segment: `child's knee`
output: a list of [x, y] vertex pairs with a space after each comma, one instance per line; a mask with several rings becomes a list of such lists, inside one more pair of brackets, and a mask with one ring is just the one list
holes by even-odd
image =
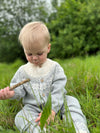
[[32, 132], [39, 133], [40, 131], [39, 125], [38, 127], [36, 122], [35, 124], [35, 120], [36, 118], [34, 115], [32, 118], [31, 114], [27, 113], [27, 110], [26, 113], [24, 109], [24, 111], [22, 110], [19, 112], [18, 113], [15, 118], [15, 124], [16, 126], [19, 130], [21, 132], [34, 133]]
[[15, 117], [15, 123], [16, 127], [20, 130], [21, 133], [23, 130], [26, 126], [28, 122], [27, 118], [26, 118], [24, 113], [21, 109], [20, 113], [19, 111]]
[[82, 122], [86, 123], [86, 119], [85, 116], [82, 111], [78, 100], [74, 97], [70, 96], [66, 96], [68, 109], [70, 113], [73, 120], [75, 121], [79, 120], [77, 121], [84, 121]]
[[67, 106], [70, 107], [71, 106], [75, 107], [80, 108], [80, 105], [78, 99], [72, 96], [68, 96], [67, 94], [66, 98], [67, 102]]
[[21, 131], [24, 127], [22, 127], [23, 124], [21, 118], [22, 120], [21, 116], [22, 118], [20, 111], [15, 117], [15, 124], [17, 128]]

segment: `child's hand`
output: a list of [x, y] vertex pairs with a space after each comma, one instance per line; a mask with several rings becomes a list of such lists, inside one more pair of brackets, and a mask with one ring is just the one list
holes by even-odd
[[52, 109], [51, 114], [48, 118], [47, 120], [48, 126], [50, 122], [54, 122], [55, 114], [56, 114]]
[[[48, 117], [47, 122], [49, 126], [50, 121], [54, 121], [55, 115], [56, 114], [52, 109], [51, 113], [52, 114]], [[34, 121], [39, 123], [37, 124], [40, 125], [40, 120], [42, 113], [39, 113], [39, 117], [36, 117], [38, 118]], [[45, 126], [46, 126], [46, 125], [45, 124]]]
[[40, 125], [40, 120], [42, 113], [39, 113], [39, 115], [36, 119], [35, 122], [38, 122], [38, 125]]
[[7, 88], [6, 86], [6, 88], [0, 90], [0, 100], [3, 100], [8, 99], [14, 96], [14, 91], [10, 91], [8, 86]]

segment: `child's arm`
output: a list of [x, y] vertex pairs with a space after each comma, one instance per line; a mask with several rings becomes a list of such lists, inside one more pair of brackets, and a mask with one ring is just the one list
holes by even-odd
[[[12, 100], [15, 99], [19, 100], [25, 96], [26, 92], [23, 85], [19, 84], [21, 85], [19, 87], [18, 85], [21, 81], [22, 83], [24, 79], [25, 81], [25, 73], [23, 67], [21, 66], [16, 72], [13, 77], [10, 83], [10, 87], [11, 91], [14, 85], [16, 88], [14, 90], [15, 93], [13, 97], [11, 97]], [[16, 85], [17, 84], [17, 87]]]
[[51, 88], [52, 88], [51, 92], [52, 106], [52, 110], [56, 112], [57, 113], [61, 108], [64, 103], [64, 97], [67, 92], [66, 93], [65, 87], [67, 79], [66, 74], [65, 76], [64, 71], [62, 67], [58, 64], [57, 63], [56, 68], [54, 73], [54, 77]]
[[0, 100], [5, 100], [10, 98], [14, 96], [14, 91], [10, 91], [9, 87], [7, 87], [5, 88], [0, 90]]

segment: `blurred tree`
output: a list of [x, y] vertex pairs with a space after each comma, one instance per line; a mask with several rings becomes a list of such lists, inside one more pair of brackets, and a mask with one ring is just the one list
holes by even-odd
[[[31, 21], [35, 21], [36, 20], [46, 22], [49, 13], [48, 6], [45, 1], [46, 0], [20, 0], [22, 1], [18, 0], [1, 0], [0, 3], [0, 61], [8, 61], [8, 62], [12, 61], [17, 58], [19, 57], [24, 58], [24, 55], [21, 47], [18, 42], [18, 36], [19, 32], [23, 26], [27, 23]], [[4, 57], [5, 56], [7, 57]]]
[[2, 2], [0, 4], [0, 13], [1, 11], [0, 18], [0, 27], [7, 27], [5, 28], [9, 31], [6, 32], [7, 36], [8, 34], [12, 35], [10, 34], [15, 34], [17, 30], [18, 31], [23, 27], [26, 23], [34, 20], [38, 20], [43, 21], [45, 22], [48, 15], [47, 8], [45, 0], [20, 0], [22, 1], [18, 0], [17, 1], [15, 0], [2, 0]]
[[100, 1], [98, 0], [93, 1], [91, 0], [65, 0], [58, 8], [56, 5], [56, 12], [51, 14], [50, 19], [49, 17], [49, 22], [48, 26], [51, 33], [51, 39], [52, 47], [51, 51], [49, 55], [52, 59], [54, 57], [57, 58], [66, 58], [76, 56], [82, 56], [86, 55], [97, 54], [100, 50], [100, 23], [99, 25], [100, 19]]

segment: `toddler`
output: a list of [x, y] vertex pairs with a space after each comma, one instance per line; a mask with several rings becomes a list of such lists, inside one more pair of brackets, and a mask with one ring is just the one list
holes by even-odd
[[[65, 85], [66, 83], [66, 77], [62, 68], [57, 62], [47, 58], [47, 56], [50, 51], [51, 46], [50, 41], [50, 35], [48, 30], [45, 24], [37, 21], [38, 22], [31, 22], [25, 25], [22, 29], [19, 35], [19, 39], [24, 51], [26, 58], [28, 62], [27, 64], [21, 66], [17, 71], [11, 81], [10, 86], [12, 86], [19, 82], [20, 82], [28, 78], [31, 81], [22, 85], [11, 91], [10, 92], [9, 87], [0, 90], [0, 98], [1, 100], [8, 99], [23, 99], [23, 104], [24, 106], [20, 112], [16, 115], [15, 120], [15, 124], [18, 129], [22, 132], [33, 133], [37, 133], [41, 132], [40, 125], [40, 120], [43, 108], [44, 107], [48, 97], [49, 93], [51, 93], [52, 105], [51, 115], [49, 117], [47, 121], [49, 125], [50, 120], [54, 121], [55, 116], [60, 110], [62, 118], [64, 118], [65, 109], [64, 108], [64, 97], [67, 101], [68, 109], [69, 109], [73, 122], [76, 132], [77, 133], [89, 133], [86, 123], [86, 119], [81, 110], [79, 103], [77, 99], [71, 96], [66, 95]], [[46, 128], [44, 128], [44, 131], [46, 131]]]

